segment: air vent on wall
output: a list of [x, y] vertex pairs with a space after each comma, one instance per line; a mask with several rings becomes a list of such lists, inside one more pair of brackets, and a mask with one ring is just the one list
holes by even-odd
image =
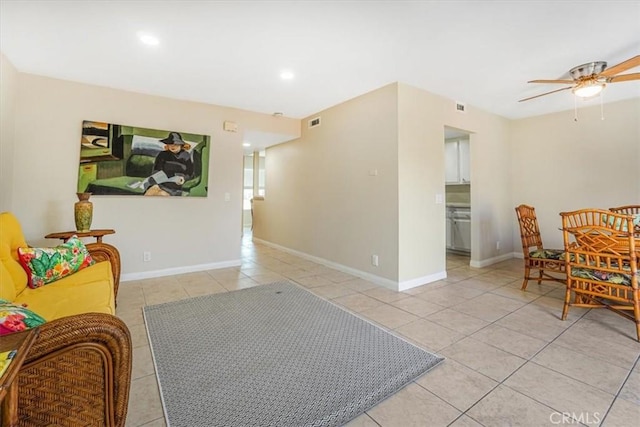
[[308, 127], [311, 128], [315, 127], [320, 126], [321, 122], [321, 118], [319, 117], [318, 117], [311, 119], [308, 123]]
[[465, 113], [466, 111], [466, 104], [459, 102], [456, 101], [455, 103], [455, 107], [457, 112]]

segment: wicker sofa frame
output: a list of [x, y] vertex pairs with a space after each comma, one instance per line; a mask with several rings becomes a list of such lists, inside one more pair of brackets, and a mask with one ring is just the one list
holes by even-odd
[[[95, 426], [124, 427], [127, 415], [132, 365], [132, 344], [129, 330], [123, 321], [113, 315], [101, 313], [86, 313], [52, 320], [39, 327], [39, 334], [18, 374], [18, 421], [20, 426], [60, 426], [64, 427]], [[117, 298], [121, 268], [119, 252], [114, 246], [103, 243], [91, 243], [86, 245], [95, 261], [110, 261], [114, 280], [114, 293]]]

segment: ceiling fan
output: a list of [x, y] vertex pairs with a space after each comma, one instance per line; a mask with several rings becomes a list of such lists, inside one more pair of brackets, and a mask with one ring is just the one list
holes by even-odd
[[640, 66], [640, 54], [622, 62], [610, 68], [607, 68], [607, 62], [603, 61], [592, 62], [580, 65], [573, 68], [569, 71], [572, 80], [567, 79], [551, 80], [534, 80], [527, 82], [531, 83], [570, 84], [570, 86], [548, 92], [519, 100], [519, 102], [525, 101], [562, 91], [571, 89], [576, 96], [584, 98], [588, 98], [596, 95], [600, 93], [608, 83], [613, 83], [636, 80], [640, 80], [640, 73], [634, 73], [618, 75], [620, 73], [635, 67]]

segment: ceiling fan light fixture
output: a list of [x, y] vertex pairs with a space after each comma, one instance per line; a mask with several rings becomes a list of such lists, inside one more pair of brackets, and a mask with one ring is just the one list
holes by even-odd
[[591, 98], [601, 93], [605, 86], [605, 83], [595, 82], [590, 82], [590, 83], [579, 85], [571, 91], [578, 97], [583, 98]]

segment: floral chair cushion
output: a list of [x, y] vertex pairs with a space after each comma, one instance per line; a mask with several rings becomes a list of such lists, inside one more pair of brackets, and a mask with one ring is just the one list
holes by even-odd
[[631, 274], [627, 274], [615, 272], [609, 272], [583, 267], [573, 267], [571, 270], [571, 276], [595, 281], [608, 282], [608, 283], [631, 286]]
[[530, 252], [529, 255], [532, 258], [548, 259], [559, 260], [564, 260], [565, 254], [564, 250], [548, 249], [542, 249], [540, 250], [535, 250]]

